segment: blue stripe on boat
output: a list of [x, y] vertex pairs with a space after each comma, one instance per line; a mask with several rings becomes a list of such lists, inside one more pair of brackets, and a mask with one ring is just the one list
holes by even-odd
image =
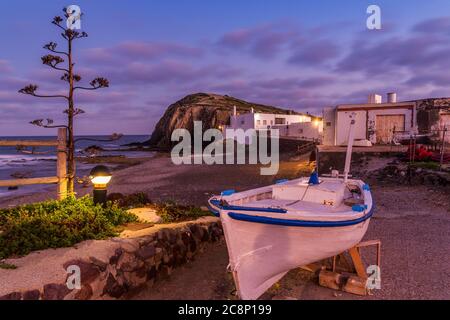
[[260, 216], [256, 216], [244, 214], [229, 212], [229, 216], [233, 219], [242, 221], [258, 223], [274, 225], [286, 226], [305, 227], [341, 227], [355, 225], [363, 222], [370, 218], [373, 215], [375, 206], [374, 207], [374, 203], [369, 213], [362, 217], [357, 219], [340, 221], [310, 221], [304, 220], [284, 219], [268, 217]]
[[227, 205], [223, 206], [220, 204], [220, 200], [211, 200], [210, 202], [215, 206], [216, 206], [222, 210], [231, 211], [242, 211], [259, 212], [280, 213], [287, 213], [287, 209], [275, 208], [265, 208], [249, 207], [239, 206]]
[[207, 207], [212, 214], [217, 217], [220, 217], [220, 212], [208, 204], [207, 203]]
[[235, 190], [231, 189], [230, 190], [226, 190], [221, 192], [221, 196], [229, 196], [235, 193]]

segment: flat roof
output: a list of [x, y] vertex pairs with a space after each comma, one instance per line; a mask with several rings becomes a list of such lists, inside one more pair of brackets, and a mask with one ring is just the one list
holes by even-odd
[[349, 109], [368, 108], [366, 109], [375, 108], [373, 109], [380, 108], [388, 108], [403, 107], [407, 107], [414, 106], [415, 102], [399, 102], [397, 103], [374, 103], [368, 104], [370, 103], [352, 104], [343, 104], [337, 105], [337, 109]]

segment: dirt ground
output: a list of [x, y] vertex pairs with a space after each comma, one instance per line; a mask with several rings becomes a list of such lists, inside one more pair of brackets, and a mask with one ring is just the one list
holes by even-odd
[[[317, 276], [300, 269], [293, 270], [261, 297], [261, 299], [282, 299], [286, 298], [309, 299], [450, 299], [450, 218], [449, 195], [442, 190], [437, 191], [422, 187], [410, 188], [402, 185], [401, 187], [372, 187], [377, 207], [375, 215], [371, 221], [368, 232], [365, 237], [366, 240], [378, 239], [382, 240], [381, 273], [381, 290], [375, 290], [372, 296], [362, 297], [318, 286]], [[228, 256], [225, 243], [212, 245], [195, 259], [173, 274], [170, 279], [158, 283], [153, 287], [141, 292], [131, 299], [236, 299], [231, 274], [227, 273]], [[373, 255], [364, 255], [366, 266], [375, 262]]]
[[[324, 288], [318, 286], [316, 277], [306, 271], [294, 270], [287, 274], [282, 280], [263, 295], [263, 299], [286, 297], [298, 299], [450, 299], [450, 190], [436, 187], [416, 186], [399, 186], [371, 183], [372, 189], [377, 209], [365, 237], [366, 240], [377, 239], [382, 240], [381, 275], [381, 290], [375, 290], [373, 296], [361, 297]], [[259, 175], [259, 166], [239, 165], [209, 166], [205, 165], [189, 166], [175, 166], [167, 155], [159, 155], [147, 162], [115, 172], [108, 191], [125, 193], [146, 192], [153, 201], [174, 199], [181, 202], [203, 206], [211, 195], [227, 189], [243, 190], [269, 184], [279, 178], [291, 178], [308, 175], [312, 168], [308, 163], [309, 155], [280, 163], [280, 171], [276, 177]], [[226, 271], [228, 260], [226, 245], [222, 243], [211, 246], [191, 262], [177, 270], [169, 279], [156, 283], [153, 287], [138, 294], [132, 299], [235, 299], [232, 277]], [[53, 197], [54, 191], [50, 188], [49, 191], [31, 195], [0, 199], [0, 207], [44, 200]], [[375, 169], [383, 167], [389, 159], [374, 159], [368, 166]], [[77, 188], [79, 195], [91, 192], [90, 188]], [[374, 264], [373, 255], [365, 255], [367, 264]], [[366, 169], [365, 176], [369, 179], [371, 174]]]

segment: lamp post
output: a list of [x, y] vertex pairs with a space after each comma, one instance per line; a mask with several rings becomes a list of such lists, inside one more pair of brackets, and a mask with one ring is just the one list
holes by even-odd
[[100, 165], [93, 168], [90, 173], [89, 177], [94, 186], [93, 197], [94, 205], [99, 204], [105, 205], [107, 198], [107, 185], [110, 181], [112, 177], [110, 170], [106, 166]]

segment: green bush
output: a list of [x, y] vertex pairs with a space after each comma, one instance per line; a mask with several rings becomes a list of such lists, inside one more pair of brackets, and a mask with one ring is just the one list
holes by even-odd
[[439, 170], [440, 166], [439, 163], [429, 161], [431, 162], [417, 162], [410, 164], [410, 167], [415, 168], [419, 168], [431, 170]]
[[160, 216], [164, 223], [168, 223], [184, 221], [193, 220], [203, 216], [211, 215], [210, 211], [205, 211], [200, 208], [192, 206], [188, 206], [176, 204], [175, 202], [170, 201], [168, 202], [153, 205], [156, 211], [156, 214]]
[[116, 202], [120, 207], [127, 208], [132, 208], [145, 206], [151, 203], [152, 202], [149, 198], [147, 194], [143, 192], [137, 192], [139, 193], [135, 193], [126, 195], [119, 193], [112, 193], [108, 196], [108, 200], [111, 201]]
[[67, 247], [88, 239], [103, 239], [117, 235], [117, 227], [123, 224], [138, 221], [137, 217], [120, 208], [116, 203], [108, 202], [105, 208], [99, 205], [95, 206], [91, 197], [87, 196], [78, 199], [68, 198], [62, 201], [50, 201], [13, 208], [0, 210], [0, 260], [15, 255], [25, 255], [32, 251], [52, 248]]

